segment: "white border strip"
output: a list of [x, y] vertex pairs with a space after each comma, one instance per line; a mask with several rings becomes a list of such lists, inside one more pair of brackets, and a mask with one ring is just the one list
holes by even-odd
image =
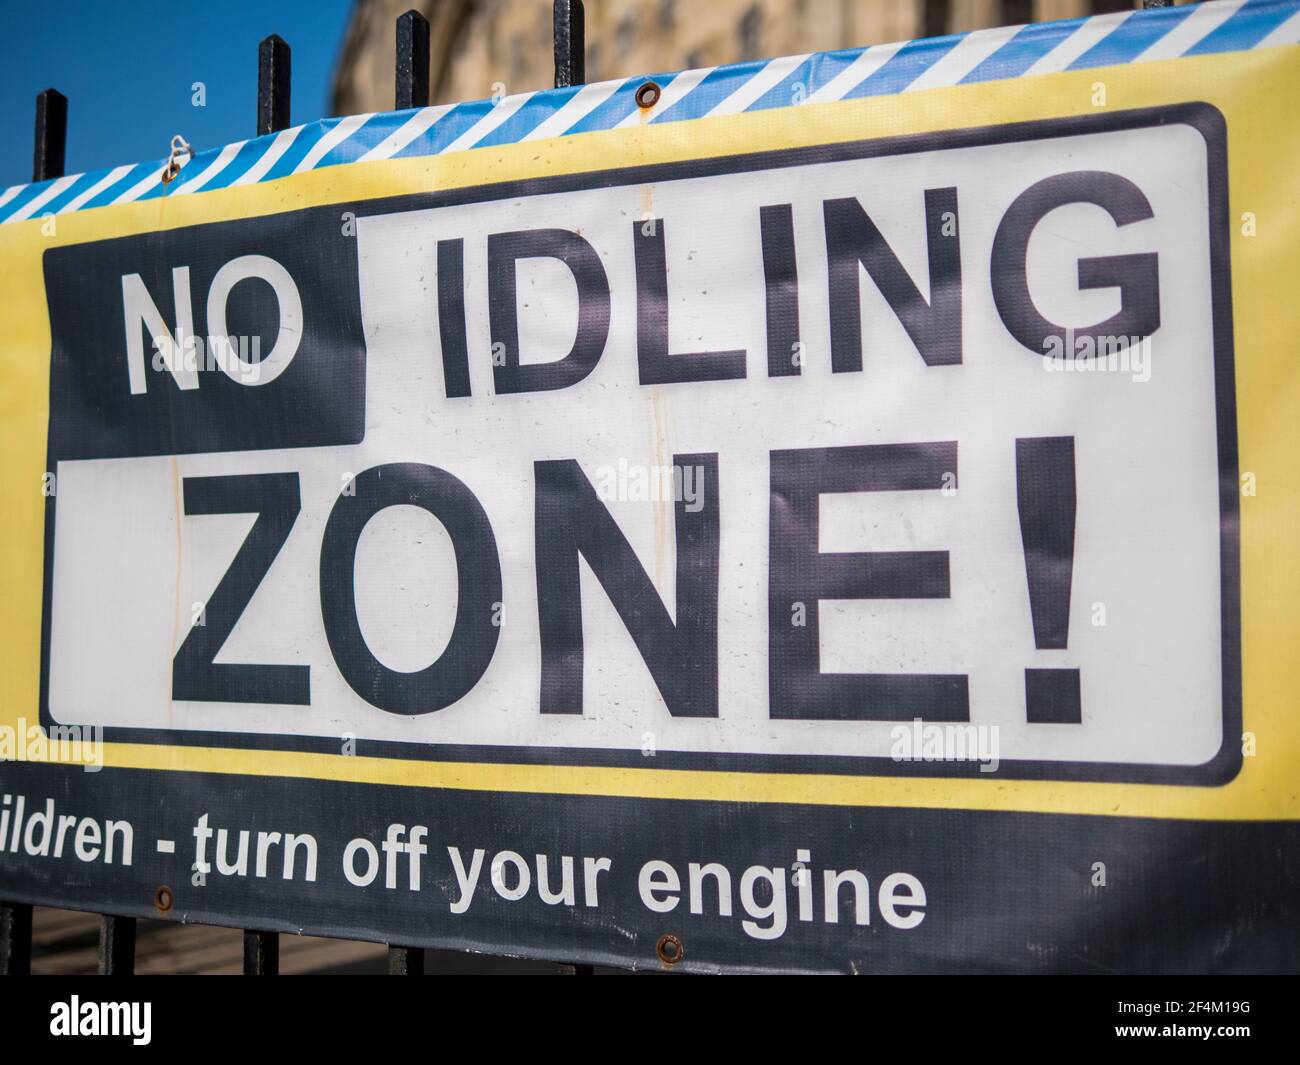
[[708, 112], [708, 116], [721, 116], [742, 113], [783, 81], [810, 57], [810, 53], [772, 60], [760, 71], [751, 77]]
[[662, 89], [659, 99], [651, 108], [645, 109], [638, 106], [612, 128], [618, 129], [634, 127], [651, 121], [659, 115], [665, 112], [685, 97], [703, 81], [717, 67], [709, 67], [687, 71], [679, 74]]
[[21, 221], [31, 217], [46, 204], [66, 190], [73, 184], [85, 176], [83, 173], [70, 176], [66, 176], [55, 181], [41, 193], [25, 204], [6, 219], [5, 223]]
[[526, 93], [506, 98], [496, 103], [487, 114], [443, 149], [444, 153], [468, 149], [487, 136], [506, 122], [529, 100], [536, 94]]
[[107, 189], [117, 183], [135, 168], [131, 163], [114, 168], [97, 182], [64, 205], [56, 214], [62, 214], [75, 211]]
[[178, 186], [172, 195], [176, 196], [188, 194], [199, 191], [228, 166], [248, 142], [244, 140], [225, 146], [213, 161], [202, 171], [189, 181]]
[[533, 141], [561, 135], [580, 122], [614, 95], [624, 81], [614, 80], [584, 86], [575, 93], [557, 110], [522, 138], [521, 142]]
[[1278, 26], [1256, 44], [1255, 48], [1272, 47], [1300, 43], [1300, 12], [1298, 12]]
[[1229, 0], [1231, 2], [1199, 4], [1182, 21], [1163, 37], [1153, 43], [1136, 58], [1143, 61], [1169, 59], [1181, 56], [1234, 15], [1244, 4], [1245, 0]]
[[304, 127], [298, 126], [279, 132], [271, 145], [250, 168], [229, 184], [231, 188], [258, 182], [285, 153]]
[[997, 51], [1023, 29], [1023, 25], [974, 31], [968, 34], [936, 62], [903, 90], [908, 92], [955, 85], [986, 59]]
[[1020, 76], [1024, 77], [1059, 72], [1063, 71], [1090, 49], [1108, 36], [1122, 23], [1134, 15], [1135, 11], [1125, 11], [1090, 17], [1071, 34], [1042, 56]]
[[406, 147], [433, 126], [456, 105], [440, 105], [421, 109], [383, 140], [360, 156], [356, 161], [361, 162], [388, 159]]
[[112, 205], [116, 205], [135, 201], [155, 186], [160, 185], [162, 176], [166, 169], [166, 165], [164, 164], [131, 187], [112, 201]]
[[318, 140], [295, 167], [292, 173], [297, 174], [314, 168], [319, 161], [331, 150], [350, 136], [373, 117], [374, 113], [344, 117]]
[[836, 101], [842, 98], [849, 92], [881, 68], [901, 50], [908, 41], [870, 47], [859, 55], [829, 81], [808, 97], [805, 103], [819, 103]]

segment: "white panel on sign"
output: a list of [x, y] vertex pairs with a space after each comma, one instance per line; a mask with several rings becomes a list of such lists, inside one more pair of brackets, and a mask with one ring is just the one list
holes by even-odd
[[[1206, 140], [1192, 126], [1173, 124], [580, 189], [360, 217], [356, 239], [367, 354], [365, 441], [354, 446], [60, 462], [53, 582], [49, 706], [55, 721], [137, 728], [502, 747], [892, 758], [900, 722], [863, 719], [848, 705], [814, 720], [790, 719], [771, 703], [770, 626], [818, 620], [821, 673], [965, 676], [971, 725], [995, 727], [1002, 761], [1197, 766], [1214, 758], [1224, 740], [1218, 439]], [[389, 713], [352, 689], [335, 662], [322, 618], [320, 570], [327, 520], [352, 476], [385, 463], [423, 463], [449, 472], [475, 495], [493, 529], [502, 575], [498, 641], [487, 670], [461, 699], [430, 713]], [[575, 459], [608, 508], [672, 617], [677, 615], [675, 501], [652, 480], [679, 455], [717, 455], [716, 502], [719, 524], [717, 716], [674, 716], [610, 597], [585, 561], [581, 581], [584, 688], [580, 713], [542, 713], [536, 536], [536, 463]], [[952, 444], [953, 476], [929, 490], [828, 492], [817, 507], [820, 552], [946, 552], [948, 595], [770, 603], [773, 451], [924, 443]], [[609, 333], [595, 370], [570, 387], [496, 395], [489, 290], [488, 235], [551, 229], [579, 234], [596, 253], [609, 285]], [[1077, 373], [1016, 341], [997, 308], [990, 265], [996, 235], [1014, 201], [1035, 184], [1073, 170], [1115, 174], [1141, 191], [1152, 216], [1120, 225], [1097, 203], [1072, 202], [1043, 216], [1026, 253], [1030, 297], [1045, 319], [1081, 329], [1121, 311], [1120, 289], [1081, 285], [1080, 259], [1156, 254], [1161, 322], [1150, 339]], [[173, 660], [254, 522], [253, 514], [185, 514], [184, 479], [260, 473], [296, 473], [302, 511], [215, 662], [309, 666], [307, 705], [172, 699]], [[930, 298], [925, 192], [956, 189], [961, 261], [961, 363], [929, 365], [877, 285], [860, 269], [862, 370], [833, 373], [825, 203], [850, 197], [861, 205], [926, 300]], [[394, 505], [367, 526], [352, 573], [362, 634], [378, 661], [405, 674], [430, 666], [452, 642], [460, 580], [452, 538], [425, 510]], [[1053, 621], [1065, 645], [1037, 647], [1027, 572], [1017, 441], [1072, 438], [1075, 511], [1069, 609]], [[640, 384], [635, 225], [658, 227], [667, 264], [670, 352], [744, 352], [744, 378]], [[577, 337], [580, 301], [572, 270], [556, 258], [526, 258], [517, 267], [518, 363], [530, 367], [563, 359]], [[761, 208], [790, 203], [798, 283], [799, 374], [770, 375]], [[438, 245], [461, 240], [470, 395], [448, 397], [439, 314]], [[1047, 722], [1027, 716], [1026, 670], [1078, 670], [1079, 720]]]

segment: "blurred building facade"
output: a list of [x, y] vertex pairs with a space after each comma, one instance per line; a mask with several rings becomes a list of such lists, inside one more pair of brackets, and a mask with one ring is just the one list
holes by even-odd
[[[1135, 0], [586, 0], [586, 82], [753, 59], [869, 45], [983, 28], [1133, 9]], [[333, 113], [343, 115], [393, 108], [394, 23], [400, 14], [412, 8], [421, 11], [431, 24], [431, 103], [452, 102], [547, 88], [553, 83], [552, 8], [551, 0], [358, 0], [347, 33], [333, 88]]]

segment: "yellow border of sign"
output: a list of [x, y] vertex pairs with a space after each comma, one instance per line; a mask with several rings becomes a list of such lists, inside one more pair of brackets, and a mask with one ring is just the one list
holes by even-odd
[[[1293, 464], [1300, 451], [1300, 378], [1292, 341], [1300, 332], [1297, 249], [1300, 245], [1300, 142], [1286, 102], [1300, 98], [1300, 47], [1147, 63], [575, 136], [439, 156], [326, 168], [274, 182], [99, 209], [57, 218], [57, 234], [45, 236], [41, 218], [0, 229], [0, 283], [7, 298], [0, 348], [0, 490], [8, 504], [0, 569], [0, 726], [37, 719], [44, 507], [40, 487], [45, 464], [50, 341], [40, 254], [52, 246], [336, 203], [341, 205], [378, 197], [605, 168], [1080, 114], [1199, 100], [1218, 107], [1227, 123], [1240, 464], [1255, 480], [1257, 494], [1241, 500], [1243, 726], [1254, 736], [1255, 750], [1233, 782], [1217, 787], [974, 779], [935, 779], [406, 761], [291, 752], [125, 744], [106, 745], [105, 764], [120, 767], [311, 778], [460, 789], [870, 806], [984, 809], [1214, 819], [1300, 818], [1300, 652], [1300, 569], [1296, 557], [1300, 491]], [[1245, 236], [1240, 221], [1248, 211], [1255, 219], [1255, 236]]]

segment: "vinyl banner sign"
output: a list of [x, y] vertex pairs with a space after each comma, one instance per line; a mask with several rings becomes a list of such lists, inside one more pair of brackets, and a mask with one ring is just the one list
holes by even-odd
[[[1281, 105], [1300, 91], [1293, 5], [1279, 4], [1249, 44], [966, 78], [1017, 33], [930, 42], [932, 64], [904, 96], [851, 91], [908, 53], [781, 61], [713, 73], [752, 104], [807, 70], [808, 98], [673, 117], [708, 78], [667, 78], [661, 104], [595, 120], [645, 79], [482, 104], [439, 149], [416, 150], [457, 108], [356, 119], [251, 142], [244, 178], [220, 175], [244, 149], [192, 159], [174, 184], [24, 189], [0, 234], [0, 274], [9, 297], [0, 343], [4, 595], [0, 618], [0, 898], [107, 912], [634, 967], [822, 971], [1281, 970], [1300, 962], [1297, 670], [1296, 304], [1300, 136]], [[1174, 9], [1141, 15], [1141, 32], [1192, 33]]]

